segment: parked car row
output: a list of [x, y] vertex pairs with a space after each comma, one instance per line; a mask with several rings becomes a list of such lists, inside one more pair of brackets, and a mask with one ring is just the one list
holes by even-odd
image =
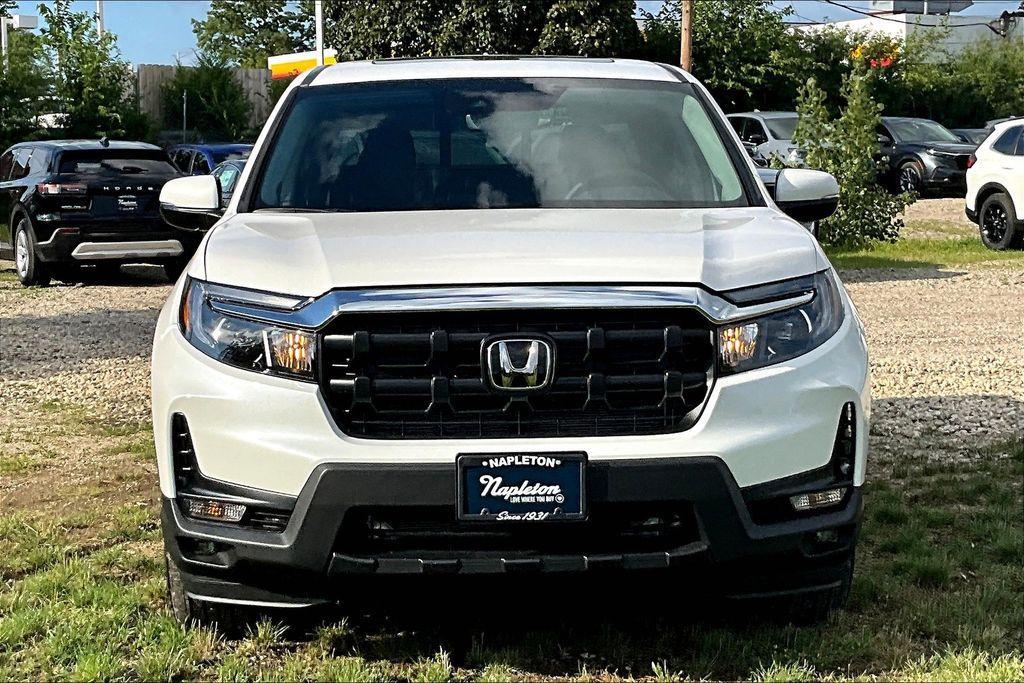
[[159, 213], [159, 194], [165, 182], [183, 175], [213, 172], [221, 188], [222, 203], [225, 207], [251, 145], [177, 146], [168, 151], [147, 143], [101, 140], [70, 140], [20, 143], [0, 154], [0, 258], [14, 259], [19, 280], [27, 286], [48, 284], [53, 279], [77, 281], [84, 265], [114, 272], [124, 263], [139, 262], [161, 265], [170, 279], [175, 280], [196, 248], [199, 238], [166, 225]]
[[[906, 117], [882, 117], [878, 130], [879, 154], [884, 163], [881, 179], [893, 192], [909, 192], [919, 195], [966, 196], [966, 213], [978, 226], [983, 243], [993, 250], [1024, 246], [1024, 128], [1024, 119], [1011, 118], [988, 121], [983, 129], [949, 129], [930, 119]], [[805, 154], [792, 142], [799, 116], [794, 112], [756, 112], [731, 113], [727, 117], [749, 155], [760, 170], [761, 180], [769, 186], [775, 175], [768, 167], [774, 158], [789, 166], [802, 166]], [[807, 227], [817, 234], [815, 224]]]

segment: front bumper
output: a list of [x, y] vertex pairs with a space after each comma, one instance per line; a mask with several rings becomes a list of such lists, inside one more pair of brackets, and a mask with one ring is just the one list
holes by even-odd
[[928, 189], [937, 190], [945, 188], [966, 191], [966, 170], [942, 164], [926, 169], [926, 173], [923, 179], [924, 186]]
[[[460, 534], [451, 527], [443, 552], [413, 545], [370, 548], [350, 529], [353, 518], [363, 521], [362, 510], [373, 508], [380, 516], [409, 514], [428, 516], [440, 511], [454, 519], [456, 507], [455, 465], [323, 465], [318, 467], [293, 503], [284, 532], [272, 533], [188, 519], [174, 499], [163, 499], [163, 523], [166, 552], [182, 572], [187, 590], [194, 598], [275, 606], [307, 606], [336, 599], [358, 582], [376, 575], [468, 575], [559, 574], [613, 570], [658, 570], [686, 568], [711, 574], [734, 594], [832, 588], [829, 571], [846, 561], [856, 541], [862, 508], [860, 488], [850, 487], [842, 504], [817, 514], [793, 513], [786, 519], [759, 524], [752, 520], [751, 504], [821, 486], [826, 479], [805, 475], [742, 490], [718, 458], [683, 458], [665, 460], [599, 462], [588, 465], [587, 492], [592, 510], [635, 508], [686, 510], [692, 525], [648, 547], [626, 550], [602, 547], [598, 538], [588, 533], [591, 521], [518, 526], [495, 548], [481, 540], [486, 531], [504, 531], [500, 524], [463, 523], [461, 533], [470, 533], [470, 547], [459, 547]], [[808, 585], [801, 577], [814, 569], [824, 578], [819, 585]], [[555, 525], [563, 540], [543, 545]], [[820, 541], [818, 532], [830, 532], [829, 542]]]

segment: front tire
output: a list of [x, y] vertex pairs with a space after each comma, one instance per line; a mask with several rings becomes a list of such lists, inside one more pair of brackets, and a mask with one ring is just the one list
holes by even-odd
[[14, 232], [14, 245], [16, 269], [20, 281], [25, 287], [36, 286], [47, 286], [51, 280], [51, 274], [46, 265], [40, 261], [37, 253], [35, 236], [30, 228], [27, 217], [19, 217]]
[[897, 192], [917, 195], [921, 194], [923, 187], [923, 175], [924, 169], [922, 164], [918, 161], [909, 161], [900, 165], [897, 175], [897, 181], [896, 188]]
[[852, 553], [843, 568], [839, 580], [839, 584], [826, 590], [822, 590], [804, 594], [799, 594], [783, 599], [779, 614], [787, 622], [799, 625], [812, 625], [826, 621], [831, 613], [845, 608], [849, 598], [852, 582], [854, 567], [854, 557]]
[[169, 555], [165, 555], [165, 567], [169, 607], [174, 618], [185, 626], [200, 626], [214, 628], [219, 632], [230, 637], [243, 635], [255, 622], [254, 614], [245, 607], [230, 604], [196, 600], [187, 594], [180, 571], [171, 559]]
[[1010, 197], [1004, 193], [994, 193], [985, 199], [981, 206], [978, 217], [979, 231], [983, 244], [990, 249], [999, 251], [1020, 245], [1024, 240], [1024, 231], [1019, 227], [1016, 212]]
[[731, 596], [730, 603], [735, 615], [747, 619], [752, 612], [760, 620], [780, 624], [813, 625], [827, 620], [830, 614], [845, 607], [849, 598], [854, 570], [855, 550], [851, 549], [844, 556], [823, 566], [791, 566], [784, 570], [769, 570], [767, 575], [762, 576], [738, 595]]

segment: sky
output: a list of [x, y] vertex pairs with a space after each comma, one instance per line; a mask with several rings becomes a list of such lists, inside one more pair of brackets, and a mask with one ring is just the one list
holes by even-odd
[[[192, 62], [195, 40], [190, 20], [204, 18], [209, 8], [209, 0], [105, 0], [105, 26], [118, 36], [118, 43], [124, 57], [133, 63], [173, 64], [176, 59], [187, 64]], [[858, 18], [858, 14], [848, 12], [818, 0], [773, 0], [777, 7], [792, 7], [795, 14], [790, 20], [803, 21], [815, 21]], [[1021, 0], [975, 0], [974, 5], [962, 14], [998, 16], [1003, 10], [1016, 10]], [[37, 14], [38, 0], [20, 0], [17, 12], [23, 14]], [[95, 12], [95, 0], [77, 0], [72, 4], [76, 11]], [[638, 1], [638, 6], [655, 13], [662, 3], [658, 0]], [[868, 8], [868, 0], [836, 0], [843, 4], [864, 9]]]

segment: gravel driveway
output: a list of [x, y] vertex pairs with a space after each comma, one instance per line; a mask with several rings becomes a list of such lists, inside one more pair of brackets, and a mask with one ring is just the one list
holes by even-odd
[[[1024, 272], [1017, 266], [980, 265], [953, 271], [856, 271], [843, 274], [868, 330], [872, 366], [874, 402], [873, 450], [881, 455], [908, 448], [923, 450], [936, 457], [955, 457], [975, 451], [978, 444], [1024, 432], [1024, 311]], [[39, 429], [38, 405], [45, 402], [82, 407], [94, 417], [117, 423], [134, 424], [149, 418], [149, 355], [154, 322], [170, 288], [149, 269], [120, 282], [26, 290], [13, 281], [0, 281], [0, 425], [19, 430]]]

